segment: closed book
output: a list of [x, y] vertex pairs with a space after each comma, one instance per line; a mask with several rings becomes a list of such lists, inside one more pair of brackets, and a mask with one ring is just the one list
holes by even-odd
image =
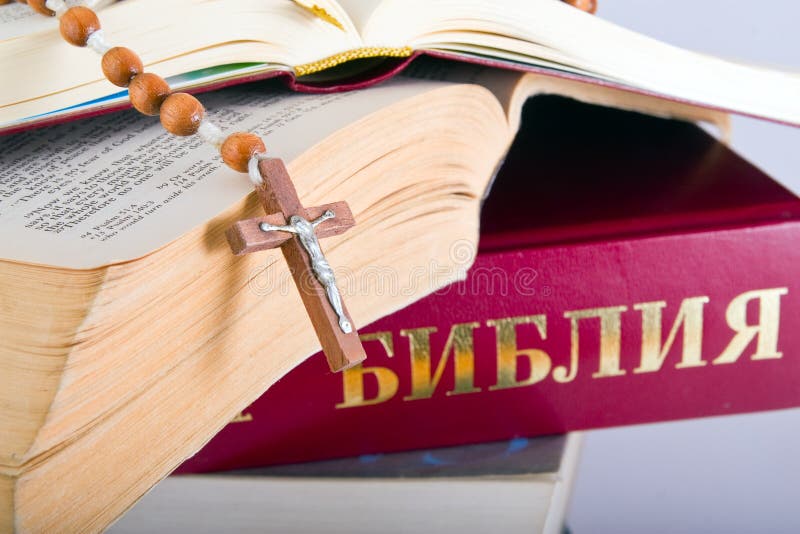
[[[361, 330], [369, 356], [365, 364], [337, 376], [328, 373], [323, 356], [312, 357], [278, 382], [182, 467], [181, 472], [199, 472], [540, 435], [577, 430], [800, 406], [800, 305], [798, 281], [800, 266], [800, 200], [696, 125], [589, 106], [556, 96], [535, 98], [526, 104], [523, 125], [483, 207], [479, 252], [465, 279]], [[407, 281], [391, 279], [391, 271], [374, 273], [384, 291], [404, 291]], [[461, 242], [455, 242], [450, 253], [460, 259]]]
[[158, 485], [108, 530], [110, 534], [153, 532], [190, 532], [196, 534], [226, 532], [281, 533], [396, 533], [429, 532], [458, 534], [487, 532], [561, 534], [580, 455], [580, 433], [531, 439], [520, 439], [468, 446], [352, 458], [211, 474], [169, 477]]

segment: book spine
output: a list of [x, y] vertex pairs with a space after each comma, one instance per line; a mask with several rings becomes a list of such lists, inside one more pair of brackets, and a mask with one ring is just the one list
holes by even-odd
[[202, 472], [479, 442], [597, 428], [800, 406], [800, 289], [798, 282], [800, 220], [753, 226], [552, 247], [480, 253], [467, 278], [362, 330], [368, 358], [365, 364], [337, 375], [329, 374], [322, 354], [312, 357], [276, 384], [178, 471]]

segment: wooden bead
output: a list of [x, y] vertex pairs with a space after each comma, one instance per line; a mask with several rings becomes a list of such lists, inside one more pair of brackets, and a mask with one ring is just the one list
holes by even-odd
[[135, 76], [130, 80], [129, 89], [129, 95], [132, 106], [140, 112], [146, 115], [158, 115], [163, 102], [170, 95], [171, 91], [167, 82], [158, 75], [150, 73], [142, 73]]
[[172, 134], [179, 136], [188, 136], [196, 133], [203, 118], [204, 114], [204, 109], [201, 103], [194, 97], [186, 93], [174, 93], [167, 97], [161, 106], [160, 115], [160, 119], [163, 127]]
[[595, 13], [597, 9], [597, 0], [563, 0], [567, 3], [577, 8], [590, 13]]
[[68, 42], [73, 45], [81, 47], [85, 46], [90, 35], [101, 28], [99, 20], [96, 14], [91, 9], [81, 6], [75, 6], [68, 9], [60, 19], [60, 31], [63, 38]]
[[101, 66], [104, 74], [109, 81], [115, 85], [122, 87], [127, 87], [132, 78], [143, 71], [143, 65], [141, 60], [136, 53], [125, 47], [113, 47], [104, 54], [101, 61]]
[[45, 6], [46, 0], [28, 0], [27, 4], [36, 11], [41, 14], [49, 16], [54, 16], [56, 13]]
[[220, 149], [221, 156], [224, 162], [233, 169], [242, 172], [247, 172], [249, 160], [257, 152], [263, 153], [267, 151], [261, 138], [255, 134], [244, 132], [237, 132], [228, 136], [223, 143]]

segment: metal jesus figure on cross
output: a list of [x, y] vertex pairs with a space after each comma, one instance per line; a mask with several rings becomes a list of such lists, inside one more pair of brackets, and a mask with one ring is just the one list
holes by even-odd
[[302, 206], [283, 162], [279, 159], [262, 159], [258, 166], [263, 183], [255, 189], [268, 216], [236, 222], [226, 233], [232, 251], [237, 255], [274, 248], [280, 246], [332, 371], [338, 371], [356, 365], [366, 358], [362, 345], [337, 288], [333, 270], [325, 258], [318, 239], [341, 234], [356, 224], [345, 201], [307, 209]]
[[352, 332], [352, 326], [344, 313], [342, 301], [335, 280], [334, 272], [325, 258], [315, 231], [316, 227], [324, 221], [335, 217], [335, 213], [328, 208], [324, 213], [311, 222], [298, 215], [294, 215], [289, 218], [289, 225], [274, 225], [263, 221], [259, 226], [262, 231], [282, 231], [296, 234], [309, 257], [314, 275], [323, 286], [327, 294], [329, 303], [337, 314], [340, 328], [344, 333]]

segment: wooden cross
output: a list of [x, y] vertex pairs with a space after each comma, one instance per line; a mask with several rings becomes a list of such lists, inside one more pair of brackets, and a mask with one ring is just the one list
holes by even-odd
[[237, 222], [225, 233], [234, 254], [239, 255], [280, 246], [332, 371], [342, 370], [362, 362], [366, 357], [357, 332], [335, 286], [332, 271], [322, 255], [317, 239], [341, 234], [356, 224], [346, 201], [305, 209], [302, 205], [283, 161], [279, 159], [263, 159], [258, 163], [263, 184], [255, 188], [267, 216]]

